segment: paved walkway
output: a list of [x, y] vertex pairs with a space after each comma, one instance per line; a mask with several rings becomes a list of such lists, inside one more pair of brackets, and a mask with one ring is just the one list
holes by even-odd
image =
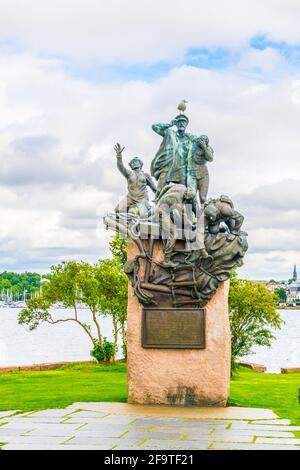
[[50, 409], [32, 413], [0, 412], [0, 440], [3, 450], [98, 450], [102, 449], [135, 450], [169, 450], [226, 449], [265, 450], [269, 449], [300, 450], [300, 439], [295, 438], [293, 431], [300, 431], [300, 426], [291, 426], [289, 420], [280, 419], [270, 410], [243, 408], [209, 409], [164, 407], [156, 406], [145, 407], [137, 405], [110, 403], [78, 403], [63, 409]]

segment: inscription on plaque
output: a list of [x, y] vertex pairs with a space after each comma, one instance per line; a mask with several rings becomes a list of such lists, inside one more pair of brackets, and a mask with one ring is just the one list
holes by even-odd
[[145, 348], [184, 349], [205, 349], [205, 309], [152, 308], [146, 308], [143, 310], [142, 329], [142, 346]]

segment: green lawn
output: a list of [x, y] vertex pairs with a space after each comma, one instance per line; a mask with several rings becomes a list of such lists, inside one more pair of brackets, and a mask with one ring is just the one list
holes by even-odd
[[291, 419], [294, 424], [300, 424], [300, 373], [280, 374], [272, 374], [260, 373], [244, 368], [240, 368], [238, 373], [233, 378], [231, 382], [230, 405], [247, 407], [270, 408], [281, 417]]
[[105, 366], [100, 366], [95, 363], [91, 362], [89, 363], [81, 363], [69, 365], [54, 370], [40, 371], [28, 371], [0, 373], [0, 410], [17, 409], [26, 411], [31, 410], [51, 408], [63, 408], [77, 401], [106, 401], [127, 402], [127, 370], [125, 364], [119, 363], [115, 365]]
[[[75, 402], [108, 401], [127, 402], [127, 374], [126, 365], [121, 363], [111, 366], [100, 366], [95, 363], [77, 363], [54, 370], [44, 371], [28, 371], [5, 373], [0, 373], [0, 410], [17, 409], [26, 411], [49, 408], [63, 408]], [[300, 424], [300, 406], [298, 399], [300, 384], [300, 374], [264, 374], [255, 372], [242, 367], [232, 380], [231, 387], [230, 405], [249, 407], [264, 407], [273, 409], [280, 417], [291, 419], [294, 424]]]

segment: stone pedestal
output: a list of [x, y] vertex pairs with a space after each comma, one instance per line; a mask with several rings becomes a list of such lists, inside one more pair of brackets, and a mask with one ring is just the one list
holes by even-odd
[[[231, 343], [230, 338], [230, 328], [228, 314], [228, 300], [229, 280], [220, 285], [216, 293], [205, 307], [205, 349], [168, 349], [142, 348], [142, 321], [143, 307], [134, 293], [132, 287], [129, 282], [127, 334], [128, 348], [128, 403], [209, 406], [225, 406], [229, 395]], [[155, 242], [154, 260], [159, 260], [163, 258], [161, 243]], [[131, 243], [128, 249], [128, 259], [133, 259], [137, 252], [136, 247]]]

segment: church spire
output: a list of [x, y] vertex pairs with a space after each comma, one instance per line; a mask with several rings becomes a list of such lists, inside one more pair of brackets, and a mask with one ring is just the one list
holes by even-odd
[[296, 264], [294, 264], [293, 279], [295, 281], [297, 281], [297, 273]]

